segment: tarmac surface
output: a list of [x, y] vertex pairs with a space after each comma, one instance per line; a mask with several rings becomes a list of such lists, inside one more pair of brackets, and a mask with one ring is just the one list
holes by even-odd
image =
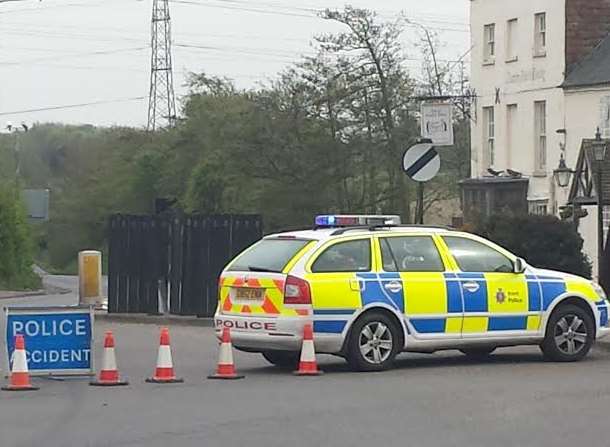
[[[501, 349], [487, 361], [471, 361], [456, 351], [430, 355], [400, 355], [395, 369], [381, 373], [355, 373], [350, 371], [343, 360], [328, 356], [318, 356], [325, 375], [318, 377], [294, 377], [269, 365], [257, 354], [235, 353], [237, 369], [247, 377], [238, 381], [212, 381], [204, 378], [215, 369], [217, 345], [211, 328], [179, 325], [170, 326], [175, 369], [186, 383], [167, 385], [146, 384], [143, 380], [154, 372], [159, 325], [97, 321], [96, 326], [96, 361], [100, 361], [103, 330], [112, 329], [115, 335], [119, 371], [131, 382], [128, 387], [105, 388], [90, 387], [86, 379], [53, 380], [38, 378], [34, 380], [41, 390], [27, 393], [0, 393], [0, 446], [7, 447], [159, 446], [253, 447], [284, 446], [470, 446], [539, 446], [610, 445], [607, 419], [610, 406], [610, 344], [599, 343], [584, 362], [570, 364], [544, 363], [537, 347]], [[28, 304], [69, 304], [75, 295], [65, 295], [23, 298]]]

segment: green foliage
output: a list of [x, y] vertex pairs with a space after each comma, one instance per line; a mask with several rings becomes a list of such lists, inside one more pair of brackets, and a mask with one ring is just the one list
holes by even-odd
[[[183, 98], [181, 118], [175, 128], [149, 133], [139, 129], [37, 124], [20, 137], [23, 184], [31, 188], [45, 187], [51, 189], [51, 217], [38, 234], [39, 259], [56, 271], [72, 266], [80, 249], [104, 249], [107, 218], [112, 213], [152, 213], [155, 198], [173, 199], [185, 211], [208, 213], [262, 213], [267, 231], [311, 225], [313, 215], [324, 212], [375, 213], [400, 213], [408, 223], [414, 203], [413, 184], [401, 170], [402, 152], [419, 138], [416, 94], [431, 90], [417, 83], [404, 65], [403, 20], [387, 24], [371, 11], [348, 7], [340, 11], [325, 11], [321, 16], [339, 26], [337, 32], [316, 37], [316, 57], [308, 57], [278, 76], [277, 81], [242, 91], [229, 80], [200, 73], [190, 75], [188, 95]], [[467, 174], [469, 167], [469, 121], [465, 113], [456, 123], [457, 147], [443, 149], [443, 166], [438, 178], [427, 187], [427, 202], [457, 197], [456, 181]], [[0, 136], [0, 174], [9, 178], [14, 174], [13, 136]], [[447, 90], [450, 72], [447, 66], [433, 82], [442, 81]]]
[[225, 182], [221, 172], [217, 167], [213, 166], [203, 160], [195, 168], [191, 174], [188, 185], [184, 202], [185, 209], [190, 212], [206, 214], [211, 214], [220, 213], [223, 208], [223, 195], [225, 187]]
[[18, 199], [14, 188], [4, 185], [0, 185], [0, 289], [16, 290], [37, 288], [40, 284], [40, 279], [32, 272], [32, 246], [28, 227], [22, 205]]
[[478, 224], [474, 230], [474, 232], [495, 242], [528, 261], [533, 266], [571, 273], [589, 278], [591, 277], [591, 264], [586, 256], [582, 251], [583, 243], [582, 239], [572, 224], [563, 221], [553, 216], [540, 216], [532, 215], [518, 216], [496, 215]]

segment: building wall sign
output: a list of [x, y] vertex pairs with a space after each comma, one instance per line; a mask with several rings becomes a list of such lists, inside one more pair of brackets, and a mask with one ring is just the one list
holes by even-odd
[[522, 83], [539, 81], [544, 82], [546, 81], [546, 70], [537, 70], [535, 67], [530, 70], [523, 70], [516, 72], [507, 72], [506, 82], [509, 84], [515, 84]]

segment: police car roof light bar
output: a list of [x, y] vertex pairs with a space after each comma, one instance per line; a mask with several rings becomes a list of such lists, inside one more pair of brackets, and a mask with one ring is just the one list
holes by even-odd
[[314, 228], [338, 228], [362, 226], [383, 225], [399, 225], [401, 222], [400, 216], [396, 215], [336, 215], [333, 214], [329, 215], [316, 215]]

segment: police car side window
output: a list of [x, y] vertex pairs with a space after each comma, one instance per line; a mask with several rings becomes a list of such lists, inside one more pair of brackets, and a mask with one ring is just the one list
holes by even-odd
[[496, 250], [480, 242], [461, 237], [445, 236], [443, 238], [461, 271], [466, 272], [496, 272], [509, 273], [513, 272], [513, 265], [511, 260]]
[[445, 270], [439, 253], [432, 238], [428, 236], [409, 236], [405, 237], [380, 238], [383, 267], [384, 270], [390, 272], [441, 272]]
[[369, 239], [357, 240], [337, 243], [326, 249], [316, 260], [312, 266], [312, 272], [316, 273], [333, 272], [359, 272], [371, 270], [371, 248]]

